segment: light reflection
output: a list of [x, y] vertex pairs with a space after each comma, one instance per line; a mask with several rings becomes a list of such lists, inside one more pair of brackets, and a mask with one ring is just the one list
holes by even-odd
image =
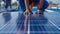
[[5, 21], [4, 24], [5, 24], [11, 20], [11, 14], [7, 12], [8, 13], [3, 13], [3, 17]]

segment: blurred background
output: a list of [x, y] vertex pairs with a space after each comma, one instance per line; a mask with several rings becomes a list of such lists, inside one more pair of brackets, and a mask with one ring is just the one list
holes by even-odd
[[[49, 8], [56, 7], [60, 7], [60, 0], [47, 0], [49, 3]], [[17, 0], [12, 0], [12, 6], [17, 6]], [[4, 3], [2, 0], [0, 0], [0, 7], [3, 7]]]

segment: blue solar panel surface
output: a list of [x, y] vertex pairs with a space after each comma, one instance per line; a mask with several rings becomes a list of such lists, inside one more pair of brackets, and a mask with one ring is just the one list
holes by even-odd
[[22, 13], [18, 11], [12, 12], [14, 11], [10, 12], [6, 11], [8, 12], [4, 12], [0, 13], [0, 34], [60, 34], [60, 13], [58, 12], [44, 12], [44, 15], [35, 14], [35, 12], [33, 10], [34, 14], [29, 15], [25, 15]]

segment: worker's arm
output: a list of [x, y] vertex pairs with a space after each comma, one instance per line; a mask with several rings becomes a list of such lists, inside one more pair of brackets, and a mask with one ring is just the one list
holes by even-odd
[[41, 10], [44, 4], [44, 0], [40, 0], [40, 7], [39, 7]]
[[25, 6], [27, 11], [29, 8], [29, 0], [24, 0]]

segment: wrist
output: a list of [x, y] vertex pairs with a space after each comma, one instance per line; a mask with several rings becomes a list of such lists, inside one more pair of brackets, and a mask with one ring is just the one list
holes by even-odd
[[42, 8], [40, 8], [38, 9], [44, 11], [44, 9]]
[[26, 10], [29, 10], [29, 8], [26, 8]]

